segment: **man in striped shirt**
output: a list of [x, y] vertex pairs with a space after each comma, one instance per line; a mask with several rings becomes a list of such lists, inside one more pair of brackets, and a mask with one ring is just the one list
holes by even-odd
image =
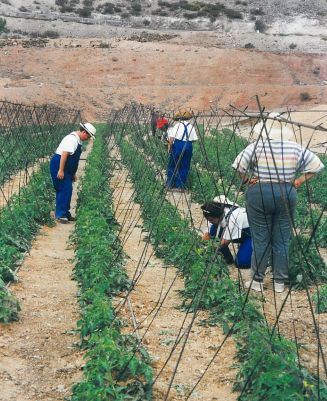
[[[308, 149], [303, 147], [292, 141], [293, 133], [291, 129], [281, 125], [279, 121], [275, 119], [258, 125], [259, 136], [257, 141], [250, 145], [237, 156], [232, 166], [238, 171], [244, 183], [248, 184], [248, 189], [246, 195], [247, 211], [253, 243], [253, 250], [251, 262], [252, 280], [245, 285], [259, 292], [263, 290], [263, 281], [270, 253], [272, 253], [272, 264], [275, 292], [282, 292], [284, 288], [284, 282], [288, 280], [288, 251], [296, 202], [296, 191], [306, 180], [310, 179], [324, 167], [319, 158]], [[301, 173], [297, 179], [296, 176]]]

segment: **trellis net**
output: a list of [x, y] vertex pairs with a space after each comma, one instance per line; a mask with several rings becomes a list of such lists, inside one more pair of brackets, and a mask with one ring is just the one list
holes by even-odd
[[[297, 111], [285, 111], [277, 116], [262, 109], [258, 99], [258, 110], [253, 112], [232, 108], [228, 110], [216, 109], [209, 112], [191, 112], [191, 122], [199, 138], [194, 143], [190, 169], [185, 188], [175, 188], [167, 178], [167, 168], [169, 157], [164, 130], [158, 129], [152, 124], [154, 113], [167, 119], [171, 128], [176, 122], [172, 121], [176, 111], [156, 111], [143, 105], [133, 104], [112, 112], [107, 120], [109, 127], [107, 141], [116, 169], [129, 172], [120, 176], [119, 186], [123, 188], [132, 180], [134, 188], [129, 208], [133, 202], [139, 203], [147, 233], [147, 244], [153, 245], [155, 254], [169, 265], [174, 265], [184, 280], [181, 305], [193, 318], [187, 326], [182, 322], [165, 365], [173, 356], [177, 362], [168, 382], [163, 400], [168, 400], [183, 354], [187, 348], [192, 327], [201, 309], [209, 312], [205, 325], [220, 325], [226, 335], [212, 358], [208, 360], [197, 380], [188, 389], [185, 399], [196, 399], [195, 392], [214, 361], [219, 358], [227, 338], [234, 335], [238, 349], [237, 355], [239, 369], [234, 387], [239, 393], [239, 400], [323, 400], [327, 399], [327, 388], [325, 382], [327, 372], [325, 324], [321, 324], [319, 312], [326, 311], [326, 284], [327, 280], [326, 253], [327, 240], [326, 219], [326, 167], [311, 180], [305, 181], [297, 190], [297, 199], [294, 216], [290, 211], [289, 201], [281, 196], [291, 234], [289, 249], [287, 285], [282, 295], [275, 291], [274, 279], [277, 272], [272, 232], [264, 245], [266, 255], [264, 285], [254, 296], [245, 282], [252, 279], [254, 272], [247, 269], [236, 269], [234, 265], [228, 266], [220, 251], [219, 240], [203, 241], [202, 234], [209, 228], [202, 214], [201, 204], [218, 196], [227, 197], [233, 207], [245, 208], [249, 215], [249, 192], [254, 185], [263, 198], [264, 180], [251, 182], [251, 175], [244, 179], [232, 165], [239, 154], [251, 144], [255, 150], [263, 140], [270, 146], [272, 141], [267, 139], [270, 123], [277, 121], [280, 128], [284, 123], [292, 133], [292, 139], [302, 147], [304, 154], [310, 149], [317, 154], [321, 162], [326, 166], [326, 128], [322, 125], [327, 112], [321, 112], [319, 118], [310, 123], [300, 121]], [[139, 261], [129, 293], [134, 290], [151, 262], [151, 255]], [[165, 297], [158, 299], [156, 312], [151, 311], [146, 321], [150, 322], [140, 339], [144, 339], [159, 310], [164, 307]], [[269, 183], [270, 188], [285, 188], [285, 180], [279, 179]], [[229, 248], [234, 258], [239, 249], [239, 244], [230, 243]], [[263, 205], [263, 214], [271, 219], [277, 218]], [[154, 385], [163, 373], [164, 366], [157, 374]], [[288, 191], [295, 191], [292, 179]], [[175, 173], [183, 155], [174, 165]], [[302, 317], [298, 308], [306, 308]], [[265, 220], [263, 231], [270, 224]], [[277, 235], [284, 235], [279, 226]], [[259, 245], [251, 241], [254, 248]]]

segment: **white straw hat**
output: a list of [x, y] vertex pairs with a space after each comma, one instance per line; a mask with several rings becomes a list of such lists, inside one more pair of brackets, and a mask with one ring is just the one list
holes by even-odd
[[96, 133], [96, 129], [91, 123], [85, 122], [87, 123], [80, 123], [80, 126], [93, 138], [94, 138]]
[[227, 206], [234, 206], [239, 207], [239, 205], [238, 204], [234, 202], [229, 200], [225, 195], [219, 195], [215, 197], [214, 197], [213, 201], [221, 204]]
[[291, 125], [284, 122], [278, 119], [279, 115], [278, 113], [270, 113], [268, 119], [263, 122], [262, 120], [254, 126], [254, 133], [261, 134], [264, 139], [267, 138], [267, 133], [270, 140], [285, 141], [295, 141], [294, 133]]

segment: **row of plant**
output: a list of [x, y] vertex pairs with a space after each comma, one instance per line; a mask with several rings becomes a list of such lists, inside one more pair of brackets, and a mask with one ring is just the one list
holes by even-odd
[[19, 306], [17, 300], [5, 289], [5, 284], [15, 279], [14, 272], [24, 256], [29, 251], [32, 241], [39, 229], [40, 225], [47, 224], [51, 224], [50, 212], [52, 208], [54, 197], [54, 193], [49, 173], [49, 163], [43, 163], [40, 168], [39, 171], [33, 174], [27, 186], [21, 189], [19, 195], [13, 195], [10, 200], [9, 204], [0, 211], [0, 223], [1, 227], [0, 234], [0, 322], [7, 322], [18, 319]]
[[[156, 170], [151, 167], [141, 152], [137, 153], [134, 147], [122, 138], [117, 138], [124, 162], [129, 169], [137, 194], [135, 200], [141, 204], [144, 223], [149, 231], [149, 236], [158, 256], [179, 268], [185, 282], [185, 287], [182, 292], [184, 308], [195, 310], [199, 308], [207, 309], [211, 312], [210, 324], [221, 324], [227, 336], [232, 333], [237, 341], [238, 355], [240, 363], [235, 388], [240, 391], [239, 400], [245, 401], [280, 400], [288, 401], [295, 400], [327, 400], [327, 388], [325, 384], [313, 376], [300, 364], [295, 343], [280, 336], [275, 327], [269, 328], [255, 303], [228, 275], [228, 270], [224, 262], [219, 256], [211, 243], [203, 243], [196, 232], [189, 228], [188, 222], [182, 219], [174, 207], [164, 199], [164, 191], [161, 183], [157, 181]], [[115, 133], [115, 124], [111, 124], [111, 134]], [[120, 133], [124, 133], [120, 126]]]
[[130, 284], [124, 269], [124, 257], [122, 247], [117, 236], [119, 227], [115, 219], [112, 203], [112, 196], [109, 185], [110, 173], [114, 167], [109, 160], [108, 152], [102, 136], [105, 127], [97, 126], [97, 135], [92, 152], [88, 159], [85, 174], [81, 182], [82, 186], [78, 196], [77, 219], [73, 239], [76, 249], [74, 276], [80, 287], [79, 301], [82, 309], [82, 315], [78, 325], [81, 341], [81, 345], [86, 351], [86, 363], [83, 369], [84, 379], [73, 387], [71, 401], [123, 401], [127, 400], [140, 401], [151, 400], [151, 395], [152, 370], [149, 364], [149, 356], [133, 335], [122, 334], [121, 329], [126, 323], [117, 317], [113, 305], [113, 296], [129, 288]]

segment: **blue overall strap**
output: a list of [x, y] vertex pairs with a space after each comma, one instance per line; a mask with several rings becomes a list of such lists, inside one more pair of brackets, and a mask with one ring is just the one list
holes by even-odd
[[187, 128], [189, 126], [189, 122], [186, 126], [182, 121], [181, 123], [183, 124], [184, 128], [184, 132], [181, 140], [184, 141], [184, 137], [186, 134], [186, 141], [190, 140], [189, 139], [189, 136]]
[[73, 176], [75, 175], [78, 168], [78, 166], [82, 149], [82, 147], [79, 143], [74, 153], [68, 157], [66, 163], [65, 167], [65, 171]]
[[[226, 215], [225, 218], [227, 224], [228, 226], [228, 221], [231, 215], [234, 210], [238, 209], [238, 206], [232, 206]], [[224, 228], [222, 227], [221, 226], [218, 234], [218, 238], [221, 238], [222, 234], [223, 234]]]

